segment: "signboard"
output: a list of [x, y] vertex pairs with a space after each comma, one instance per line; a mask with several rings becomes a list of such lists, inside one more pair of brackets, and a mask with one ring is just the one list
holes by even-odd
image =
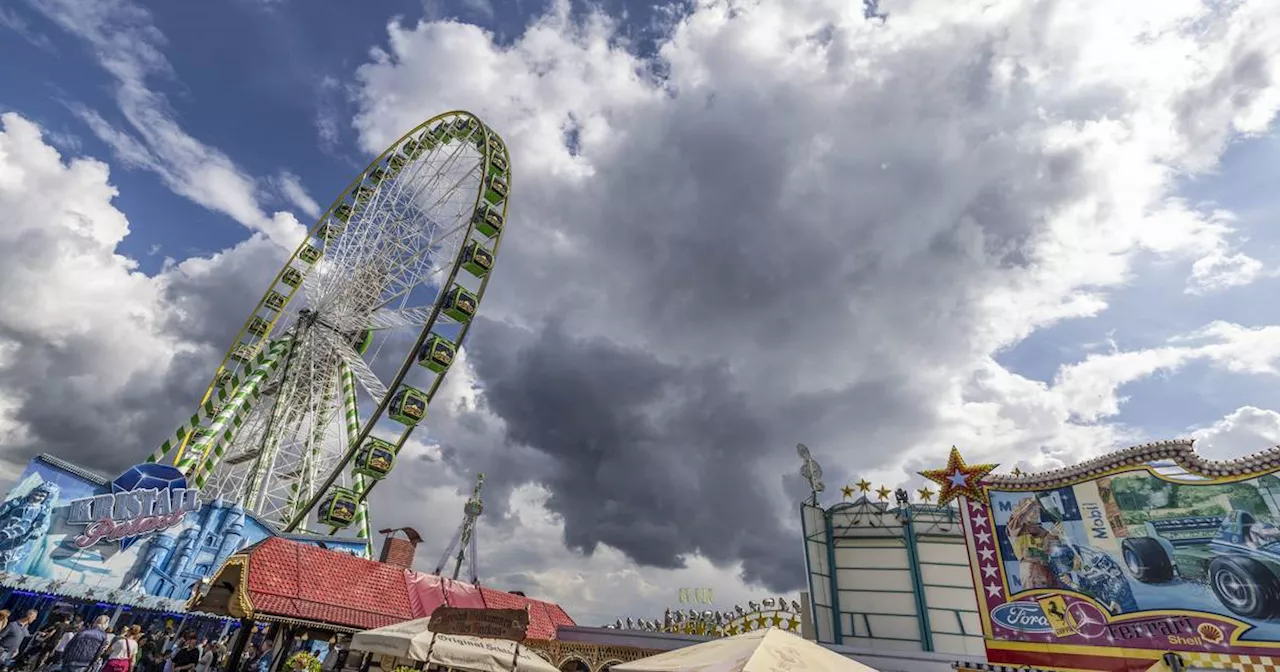
[[[155, 464], [137, 465], [112, 480], [93, 477], [88, 471], [47, 455], [33, 459], [0, 505], [0, 584], [35, 592], [179, 611], [198, 581], [211, 575], [231, 554], [277, 533], [237, 505], [220, 499], [206, 501], [174, 468]], [[366, 548], [365, 542], [324, 536], [310, 543], [359, 554]], [[291, 536], [305, 544], [310, 540]]]
[[1120, 458], [1074, 472], [1070, 468], [1052, 477], [987, 478], [982, 489], [989, 504], [968, 497], [963, 502], [968, 544], [990, 663], [1125, 670], [1156, 661], [1164, 651], [1201, 655], [1280, 657], [1280, 479], [1273, 473], [1272, 456], [1229, 464], [1206, 463], [1192, 453], [1189, 444], [1172, 444], [1165, 459], [1126, 462]]
[[529, 618], [528, 612], [523, 609], [492, 609], [464, 608], [440, 606], [431, 614], [429, 627], [432, 632], [445, 635], [464, 635], [485, 638], [504, 639], [519, 642], [526, 638]]
[[200, 510], [201, 504], [198, 490], [186, 488], [186, 477], [176, 467], [152, 463], [144, 463], [130, 468], [111, 483], [111, 492], [72, 500], [68, 504], [67, 522], [71, 525], [85, 525], [85, 532], [72, 540], [76, 547], [83, 549], [104, 541], [119, 542], [121, 550], [125, 550], [143, 536], [171, 528], [183, 521], [187, 514]]
[[705, 604], [709, 605], [714, 602], [713, 595], [713, 590], [710, 588], [695, 588], [681, 587], [678, 591], [678, 599], [681, 604]]

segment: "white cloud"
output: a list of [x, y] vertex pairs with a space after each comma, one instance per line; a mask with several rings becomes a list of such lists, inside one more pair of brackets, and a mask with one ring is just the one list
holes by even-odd
[[1198, 453], [1207, 457], [1223, 460], [1245, 456], [1280, 445], [1280, 413], [1251, 406], [1245, 406], [1234, 411], [1210, 426], [1193, 432], [1192, 437], [1196, 439], [1196, 448]]
[[171, 264], [154, 277], [140, 272], [136, 261], [116, 251], [129, 232], [129, 221], [112, 203], [117, 195], [106, 164], [90, 158], [65, 158], [44, 140], [37, 125], [12, 112], [0, 116], [0, 209], [7, 213], [0, 227], [0, 351], [0, 442], [5, 448], [1, 469], [19, 468], [32, 451], [59, 449], [62, 439], [75, 448], [64, 456], [97, 467], [116, 467], [124, 445], [137, 455], [158, 444], [187, 413], [197, 385], [204, 383], [236, 325], [222, 314], [232, 312], [214, 304], [222, 292], [231, 291], [235, 313], [246, 310], [245, 282], [258, 291], [282, 260], [282, 250], [258, 235], [207, 259], [194, 258]]
[[[148, 79], [174, 75], [162, 51], [166, 39], [152, 23], [148, 11], [128, 0], [106, 0], [89, 4], [68, 0], [31, 0], [33, 6], [65, 30], [88, 43], [102, 67], [115, 79], [117, 105], [131, 132], [112, 125], [96, 112], [77, 106], [76, 112], [102, 141], [109, 145], [126, 165], [153, 171], [170, 190], [202, 206], [226, 215], [254, 231], [261, 231], [283, 247], [294, 248], [305, 235], [305, 229], [289, 213], [266, 214], [257, 196], [258, 181], [238, 167], [226, 154], [201, 142], [182, 129], [165, 97], [148, 87]], [[286, 192], [285, 197], [300, 207], [293, 194]]]
[[1266, 274], [1263, 264], [1258, 260], [1240, 252], [1217, 251], [1196, 261], [1193, 265], [1186, 292], [1190, 294], [1205, 294], [1215, 291], [1249, 284]]
[[136, 270], [136, 263], [114, 252], [129, 230], [128, 220], [110, 204], [117, 192], [109, 183], [107, 165], [91, 159], [63, 160], [58, 151], [44, 142], [38, 127], [14, 113], [0, 116], [0, 209], [7, 213], [0, 231], [0, 293], [0, 349], [10, 354], [0, 360], [0, 434], [10, 446], [27, 433], [16, 415], [21, 405], [48, 401], [28, 398], [32, 386], [15, 372], [49, 371], [57, 362], [41, 360], [31, 346], [37, 343], [56, 354], [88, 348], [93, 356], [79, 358], [74, 379], [66, 381], [91, 400], [108, 401], [124, 389], [145, 386], [152, 370], [165, 368], [183, 345], [162, 332], [165, 308], [159, 284]]
[[321, 212], [321, 208], [307, 192], [296, 175], [283, 170], [275, 179], [275, 185], [282, 195], [292, 204], [312, 219], [318, 218]]

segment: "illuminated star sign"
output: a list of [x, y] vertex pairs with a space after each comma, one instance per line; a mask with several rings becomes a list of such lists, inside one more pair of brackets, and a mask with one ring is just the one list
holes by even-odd
[[864, 478], [857, 483], [858, 490], [862, 493], [866, 493], [871, 492], [872, 484]]
[[884, 500], [888, 499], [892, 492], [890, 489], [882, 485], [876, 492], [879, 499]]
[[850, 485], [846, 485], [841, 488], [842, 499], [851, 499], [853, 495], [853, 489]]
[[987, 496], [981, 485], [982, 479], [999, 465], [992, 464], [967, 465], [954, 445], [950, 452], [947, 466], [942, 469], [927, 470], [918, 473], [941, 487], [937, 499], [937, 505], [944, 506], [957, 497], [963, 496], [978, 503], [989, 504]]

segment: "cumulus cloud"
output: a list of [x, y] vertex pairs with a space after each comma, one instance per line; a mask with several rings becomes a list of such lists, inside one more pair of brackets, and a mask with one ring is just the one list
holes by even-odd
[[5, 449], [0, 457], [0, 481], [14, 475], [34, 453], [49, 451], [108, 472], [122, 468], [156, 446], [187, 413], [238, 325], [224, 316], [243, 312], [249, 285], [258, 293], [283, 258], [279, 248], [258, 236], [210, 259], [195, 258], [171, 265], [156, 277], [139, 272], [135, 261], [116, 252], [129, 230], [128, 219], [111, 203], [117, 194], [105, 163], [87, 158], [66, 159], [44, 140], [37, 125], [11, 112], [0, 117], [0, 207], [7, 215], [0, 230], [0, 372], [0, 433]]
[[[500, 44], [478, 27], [455, 22], [390, 23], [388, 40], [358, 72], [360, 113], [355, 123], [365, 150], [376, 151], [434, 110], [473, 109], [505, 136], [514, 159], [513, 220], [470, 352], [481, 389], [472, 421], [505, 438], [499, 449], [444, 452], [445, 461], [500, 466], [503, 455], [536, 453], [533, 472], [498, 471], [513, 482], [535, 481], [548, 490], [547, 506], [564, 520], [565, 541], [574, 548], [617, 547], [635, 560], [669, 567], [675, 557], [741, 558], [743, 576], [780, 589], [799, 585], [799, 564], [768, 547], [793, 548], [795, 522], [782, 475], [795, 469], [789, 446], [801, 439], [849, 469], [897, 480], [961, 439], [981, 456], [1042, 464], [1074, 459], [1137, 436], [1112, 423], [1122, 384], [1221, 350], [1223, 367], [1254, 367], [1218, 324], [1197, 337], [1207, 341], [1082, 363], [1049, 382], [1030, 381], [995, 364], [995, 354], [1041, 328], [1106, 310], [1108, 294], [1131, 280], [1135, 259], [1152, 256], [1186, 265], [1232, 249], [1236, 233], [1229, 218], [1191, 206], [1175, 194], [1177, 177], [1213, 167], [1231, 138], [1266, 130], [1277, 107], [1276, 17], [1261, 4], [1049, 2], [973, 5], [918, 0], [882, 4], [884, 21], [845, 1], [725, 2], [695, 2], [647, 62], [627, 49], [614, 20], [596, 13], [579, 19], [561, 1], [513, 42]], [[1241, 284], [1241, 265], [1204, 261], [1190, 272], [1197, 287]], [[683, 495], [707, 487], [695, 507]]]
[[1249, 455], [1265, 449], [1280, 445], [1280, 413], [1251, 406], [1245, 406], [1234, 411], [1210, 426], [1196, 431], [1192, 434], [1196, 441], [1196, 449], [1202, 455], [1216, 459], [1231, 459]]

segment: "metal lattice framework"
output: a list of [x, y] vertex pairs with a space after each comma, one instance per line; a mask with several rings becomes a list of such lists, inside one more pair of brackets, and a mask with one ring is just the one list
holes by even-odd
[[462, 521], [444, 552], [433, 574], [444, 576], [443, 572], [450, 560], [454, 561], [451, 579], [457, 580], [464, 561], [468, 564], [470, 582], [479, 586], [478, 561], [478, 552], [475, 531], [476, 522], [483, 512], [483, 503], [481, 496], [484, 480], [484, 473], [477, 475], [472, 495], [464, 505]]
[[[283, 531], [336, 532], [351, 527], [359, 538], [369, 539], [368, 494], [390, 470], [399, 451], [421, 420], [464, 340], [486, 288], [505, 227], [511, 161], [502, 138], [471, 113], [456, 111], [434, 117], [402, 136], [362, 171], [324, 214], [276, 276], [227, 351], [196, 412], [149, 459], [175, 464], [208, 496], [234, 502]], [[309, 516], [317, 510], [318, 526]]]

